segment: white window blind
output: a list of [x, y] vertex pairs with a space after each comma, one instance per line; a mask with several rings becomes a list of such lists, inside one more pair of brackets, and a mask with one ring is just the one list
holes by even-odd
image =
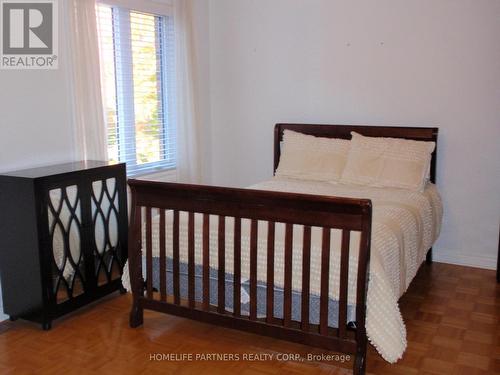
[[175, 168], [176, 144], [174, 113], [174, 51], [173, 20], [171, 16], [157, 15], [118, 7], [99, 4], [97, 10], [103, 94], [107, 127], [108, 154], [111, 161], [126, 162], [128, 175], [135, 175], [149, 173], [157, 170]]

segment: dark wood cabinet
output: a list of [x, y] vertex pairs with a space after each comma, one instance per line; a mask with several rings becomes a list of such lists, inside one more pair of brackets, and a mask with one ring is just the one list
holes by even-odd
[[123, 266], [127, 258], [127, 230], [128, 226], [127, 209], [126, 172], [125, 164], [111, 164], [99, 161], [82, 161], [8, 173], [0, 176], [0, 274], [4, 311], [13, 320], [19, 318], [40, 322], [44, 329], [50, 329], [52, 320], [117, 290], [123, 291], [121, 280]]

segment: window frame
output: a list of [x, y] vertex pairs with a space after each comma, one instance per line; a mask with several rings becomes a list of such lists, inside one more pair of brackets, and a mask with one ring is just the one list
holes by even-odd
[[173, 6], [173, 0], [139, 0], [141, 1], [133, 0], [97, 0], [97, 4], [101, 4], [113, 7], [120, 7], [124, 9], [131, 11], [135, 11], [154, 14], [160, 16], [173, 16], [174, 11]]
[[[175, 80], [175, 77], [168, 77], [166, 65], [159, 70], [159, 77], [161, 81], [161, 88], [160, 103], [162, 114], [162, 131], [161, 160], [141, 164], [140, 168], [135, 168], [137, 165], [134, 102], [134, 97], [123, 93], [134, 92], [133, 82], [117, 78], [125, 76], [133, 76], [132, 67], [131, 29], [130, 12], [146, 13], [163, 18], [164, 22], [155, 24], [155, 28], [163, 45], [167, 46], [168, 22], [174, 22], [173, 17], [174, 12], [172, 0], [142, 0], [138, 2], [134, 0], [98, 0], [96, 4], [110, 7], [112, 12], [112, 27], [120, 31], [113, 38], [114, 45], [116, 100], [116, 114], [118, 119], [122, 119], [122, 126], [117, 126], [117, 139], [118, 145], [128, 143], [126, 151], [120, 153], [120, 145], [118, 152], [118, 160], [127, 164], [127, 175], [135, 177], [167, 171], [175, 171], [177, 165], [175, 156], [167, 157], [173, 153], [169, 149], [169, 137], [175, 136], [175, 117], [170, 109], [166, 114], [165, 108], [173, 108], [175, 102], [172, 91], [175, 84], [169, 80]], [[167, 51], [171, 50], [175, 54], [175, 46], [168, 48], [161, 48], [159, 57], [163, 66], [171, 57], [175, 61], [173, 57], [169, 56]], [[123, 35], [124, 31], [129, 35]], [[117, 35], [120, 40], [116, 40]], [[134, 158], [129, 158], [133, 154]]]

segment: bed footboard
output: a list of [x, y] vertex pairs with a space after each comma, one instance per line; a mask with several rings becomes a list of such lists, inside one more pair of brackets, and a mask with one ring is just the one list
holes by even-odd
[[[130, 325], [135, 328], [143, 323], [143, 310], [148, 309], [277, 338], [355, 355], [354, 374], [365, 373], [367, 339], [365, 326], [367, 275], [370, 252], [371, 222], [372, 210], [370, 200], [327, 197], [321, 196], [195, 185], [129, 180], [132, 196], [132, 207], [129, 246], [130, 277], [133, 296], [133, 303], [130, 315]], [[310, 289], [311, 227], [322, 227], [319, 324], [311, 324], [309, 317]], [[342, 230], [341, 243], [338, 318], [337, 329], [329, 326], [330, 229]], [[265, 318], [257, 315], [257, 277], [258, 221], [267, 221], [266, 310]], [[274, 291], [275, 229], [276, 223], [285, 223], [284, 250], [283, 313], [279, 319], [274, 313]], [[360, 244], [356, 280], [356, 328], [348, 328], [347, 323], [350, 231], [360, 231]], [[249, 315], [243, 315], [241, 309], [241, 247], [242, 219], [250, 219], [249, 290]], [[180, 211], [188, 213], [187, 230], [187, 298], [181, 298], [179, 269], [180, 265]], [[195, 298], [195, 212], [204, 215], [200, 230], [202, 239], [202, 293], [201, 300]], [[218, 281], [210, 280], [210, 215], [218, 215]], [[292, 276], [293, 236], [293, 225], [303, 225], [302, 275]], [[230, 251], [234, 255], [232, 311], [226, 309], [225, 254]], [[301, 321], [292, 320], [292, 277], [301, 277]], [[153, 287], [153, 225], [158, 225], [159, 241], [159, 289]], [[173, 285], [167, 288], [166, 271], [166, 240], [172, 238]], [[233, 246], [225, 248], [225, 217], [234, 217]], [[218, 301], [215, 306], [210, 303], [210, 282], [216, 282]], [[173, 211], [173, 224], [166, 229], [166, 211]], [[146, 257], [143, 276], [143, 249]], [[158, 216], [159, 223], [155, 224], [152, 218]], [[143, 227], [145, 232], [145, 243], [142, 243]]]

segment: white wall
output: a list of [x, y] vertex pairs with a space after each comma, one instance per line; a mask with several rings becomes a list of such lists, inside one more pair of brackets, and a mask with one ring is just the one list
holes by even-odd
[[500, 158], [500, 21], [500, 2], [495, 0], [360, 1], [344, 0], [210, 0], [210, 83], [212, 183], [225, 185], [244, 186], [269, 178], [272, 174], [272, 129], [275, 122], [291, 122], [434, 126], [440, 127], [438, 171], [438, 184], [443, 196], [445, 211], [443, 230], [435, 249], [435, 258], [442, 261], [495, 268], [499, 224]]
[[[66, 90], [64, 67], [58, 70], [20, 71], [12, 71], [0, 70], [0, 171], [3, 172], [32, 166], [71, 160], [73, 153], [72, 124], [68, 104], [68, 91]], [[61, 66], [65, 62], [60, 62]]]
[[69, 104], [69, 90], [66, 79], [68, 66], [65, 58], [64, 39], [66, 35], [62, 21], [62, 13], [60, 8], [59, 63], [59, 70], [0, 70], [0, 172], [8, 171], [53, 163], [69, 161], [73, 158], [73, 126]]
[[211, 180], [211, 172], [212, 168], [211, 159], [211, 126], [210, 121], [211, 115], [210, 86], [209, 51], [210, 47], [209, 32], [210, 19], [209, 18], [209, 2], [206, 0], [193, 0], [193, 32], [194, 54], [195, 77], [196, 85], [195, 90], [197, 109], [202, 130], [200, 136], [200, 140], [202, 163], [202, 180], [208, 182]]
[[[59, 70], [0, 70], [0, 173], [30, 167], [74, 160], [73, 133], [73, 125], [69, 101], [70, 93], [66, 78], [68, 66], [65, 57], [65, 37], [62, 7], [59, 7], [60, 22], [59, 49]], [[0, 299], [0, 320], [4, 320], [1, 297]]]

